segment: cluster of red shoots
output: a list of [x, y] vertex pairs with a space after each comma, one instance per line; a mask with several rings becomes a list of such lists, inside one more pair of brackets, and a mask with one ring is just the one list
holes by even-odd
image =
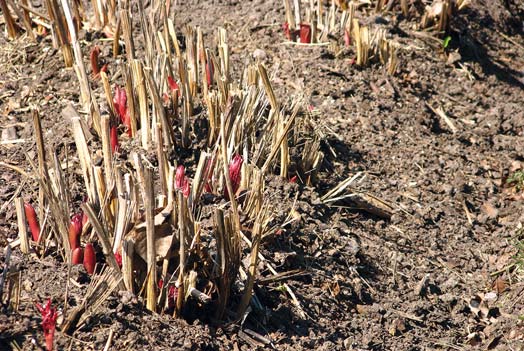
[[37, 303], [36, 302], [36, 307], [42, 315], [42, 327], [44, 332], [44, 336], [46, 345], [46, 351], [53, 351], [53, 346], [54, 335], [56, 327], [56, 323], [58, 315], [56, 310], [57, 309], [51, 306], [51, 299], [48, 299], [47, 303], [43, 306]]
[[[235, 195], [240, 187], [241, 177], [241, 171], [243, 162], [243, 158], [239, 154], [235, 154], [233, 158], [230, 162], [228, 168], [233, 192]], [[185, 167], [182, 165], [178, 165], [175, 176], [175, 190], [181, 190], [184, 196], [187, 197], [189, 196], [191, 190], [189, 180], [185, 174]], [[211, 193], [212, 189], [210, 182], [211, 182], [212, 172], [210, 171], [214, 165], [214, 160], [210, 160], [206, 166], [206, 172], [208, 175], [208, 179], [205, 185], [205, 191]], [[229, 200], [229, 194], [226, 186], [223, 193], [225, 198]]]
[[310, 44], [312, 40], [312, 34], [311, 27], [309, 24], [301, 23], [299, 25], [300, 29], [296, 30], [290, 28], [289, 23], [285, 22], [283, 26], [284, 33], [287, 39], [291, 41], [295, 41], [298, 34], [300, 40], [298, 41], [301, 43], [306, 44]]
[[[83, 227], [88, 221], [87, 216], [81, 212], [74, 215], [71, 219], [69, 227], [68, 235], [71, 251], [72, 258], [71, 259], [72, 264], [83, 264], [88, 274], [93, 274], [96, 262], [94, 247], [91, 243], [87, 243], [84, 249], [82, 249], [80, 241]], [[40, 235], [40, 228], [36, 212], [33, 206], [28, 203], [24, 203], [24, 207], [25, 213], [30, 230], [32, 239], [34, 242], [38, 242]]]
[[83, 249], [81, 246], [81, 236], [83, 227], [87, 222], [87, 216], [81, 212], [74, 215], [71, 220], [69, 228], [69, 241], [72, 254], [71, 260], [72, 264], [83, 264], [88, 274], [91, 275], [95, 272], [96, 258], [95, 250], [92, 243], [87, 243]]
[[117, 85], [114, 92], [113, 97], [113, 104], [115, 108], [115, 112], [118, 118], [118, 124], [115, 120], [112, 124], [110, 128], [110, 139], [111, 147], [113, 152], [118, 152], [119, 148], [117, 125], [121, 123], [126, 127], [128, 135], [132, 138], [131, 117], [128, 108], [127, 99], [127, 95], [125, 89], [120, 87]]

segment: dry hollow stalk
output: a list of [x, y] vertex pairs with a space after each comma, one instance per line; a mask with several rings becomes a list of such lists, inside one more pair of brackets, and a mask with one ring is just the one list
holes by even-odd
[[9, 39], [15, 39], [18, 34], [18, 28], [11, 14], [7, 4], [5, 0], [0, 0], [0, 7], [2, 11], [6, 25], [8, 34]]
[[[45, 153], [41, 122], [41, 120], [38, 111], [33, 110], [32, 114], [33, 120], [33, 124], [36, 141], [37, 150], [38, 158], [38, 169], [40, 177], [44, 179], [48, 178], [48, 170], [45, 157]], [[44, 193], [43, 189], [39, 187], [39, 202], [40, 206], [39, 213], [39, 219], [41, 223], [42, 219], [43, 221], [45, 204]]]
[[258, 215], [254, 225], [253, 232], [253, 240], [251, 248], [250, 259], [250, 263], [248, 271], [248, 280], [239, 306], [237, 312], [237, 317], [240, 318], [243, 316], [251, 300], [255, 278], [256, 278], [256, 271], [258, 260], [258, 256], [260, 244], [263, 228], [263, 224], [265, 220], [265, 211], [267, 210], [262, 210]]
[[143, 180], [141, 184], [142, 195], [144, 203], [144, 207], [146, 223], [147, 256], [147, 292], [146, 296], [147, 300], [146, 305], [148, 309], [154, 312], [156, 311], [156, 303], [157, 299], [156, 290], [156, 263], [155, 240], [155, 230], [153, 216], [154, 203], [152, 171], [147, 165], [143, 165]]
[[34, 42], [36, 41], [36, 38], [32, 30], [31, 24], [29, 16], [25, 16], [19, 9], [16, 5], [13, 0], [7, 0], [12, 9], [14, 10], [18, 18], [21, 19], [26, 29], [26, 31], [31, 40]]
[[18, 224], [18, 230], [20, 242], [20, 248], [23, 254], [29, 254], [29, 242], [27, 232], [25, 211], [24, 210], [24, 203], [22, 198], [16, 198], [14, 201], [16, 209]]
[[79, 81], [85, 109], [90, 112], [90, 115], [96, 131], [100, 134], [100, 113], [98, 104], [92, 94], [85, 68], [81, 49], [77, 39], [77, 35], [70, 8], [67, 0], [61, 0], [70, 35], [74, 53], [77, 71], [77, 77]]

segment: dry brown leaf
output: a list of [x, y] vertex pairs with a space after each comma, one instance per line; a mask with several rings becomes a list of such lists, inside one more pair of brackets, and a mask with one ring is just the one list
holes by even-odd
[[509, 289], [509, 285], [508, 284], [505, 280], [500, 277], [499, 277], [493, 282], [492, 287], [492, 289], [498, 293], [499, 295]]

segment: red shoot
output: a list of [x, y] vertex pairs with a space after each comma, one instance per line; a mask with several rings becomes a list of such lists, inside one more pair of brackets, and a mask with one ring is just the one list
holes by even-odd
[[175, 189], [179, 189], [182, 190], [184, 196], [188, 198], [190, 191], [190, 186], [189, 181], [185, 175], [185, 168], [183, 165], [179, 165], [177, 168], [175, 176]]
[[90, 59], [93, 77], [97, 78], [100, 74], [100, 70], [98, 62], [98, 58], [100, 53], [100, 50], [98, 46], [94, 46], [91, 51], [90, 54]]
[[294, 176], [289, 179], [290, 184], [291, 183], [296, 183], [297, 181], [297, 175]]
[[118, 137], [117, 128], [118, 127], [114, 126], [110, 128], [110, 140], [112, 152], [114, 153], [119, 151], [119, 144]]
[[120, 252], [121, 251], [118, 251], [114, 253], [114, 256], [116, 261], [120, 268], [121, 266], [122, 268], [122, 256]]
[[175, 176], [175, 189], [182, 189], [183, 187], [184, 180], [185, 176], [185, 168], [183, 165], [179, 165], [177, 168]]
[[301, 23], [300, 26], [300, 43], [304, 43], [307, 44], [311, 43], [311, 29], [310, 25]]
[[288, 22], [285, 22], [282, 26], [283, 30], [285, 35], [288, 40], [292, 40], [291, 32], [290, 27]]
[[[235, 154], [233, 158], [229, 164], [229, 175], [231, 182], [233, 194], [234, 197], [240, 186], [241, 176], [241, 171], [243, 162], [243, 158], [239, 154]], [[229, 199], [229, 195], [226, 187], [224, 195], [228, 199]]]
[[73, 265], [82, 264], [83, 262], [83, 249], [80, 247], [76, 247], [72, 252], [72, 256], [71, 261]]
[[178, 94], [180, 97], [181, 93], [180, 89], [177, 83], [174, 79], [173, 77], [169, 76], [167, 77], [168, 81], [169, 88], [173, 91], [178, 90]]
[[190, 184], [187, 178], [188, 177], [185, 177], [184, 182], [182, 189], [182, 192], [185, 198], [189, 197], [190, 191], [191, 191]]
[[36, 213], [32, 205], [28, 203], [24, 203], [25, 216], [26, 216], [30, 229], [32, 236], [33, 241], [36, 242], [38, 241], [40, 233], [40, 228], [36, 214]]
[[132, 137], [132, 133], [130, 117], [127, 104], [127, 95], [125, 89], [116, 86], [115, 89], [114, 97], [113, 101], [115, 108], [117, 114], [120, 119], [121, 123], [127, 127], [129, 136]]
[[[167, 296], [168, 302], [168, 308], [174, 308], [175, 306], [176, 299], [178, 294], [178, 290], [174, 285], [170, 285], [168, 288]], [[162, 289], [164, 285], [163, 279], [158, 280], [158, 285], [159, 289]]]
[[208, 86], [212, 86], [213, 82], [214, 71], [214, 67], [212, 61], [210, 60], [208, 60], [206, 64], [206, 77]]
[[43, 307], [37, 303], [36, 306], [42, 316], [42, 327], [44, 332], [44, 336], [46, 344], [46, 351], [53, 351], [53, 342], [56, 325], [56, 321], [58, 316], [57, 312], [55, 308], [51, 306], [51, 299], [48, 299], [47, 303]]
[[69, 228], [69, 241], [71, 248], [72, 251], [79, 247], [80, 247], [80, 238], [82, 231], [82, 221], [83, 213], [77, 213], [72, 217]]
[[83, 264], [88, 274], [91, 275], [94, 273], [95, 269], [96, 260], [96, 256], [93, 245], [91, 243], [87, 243], [85, 247], [83, 260]]

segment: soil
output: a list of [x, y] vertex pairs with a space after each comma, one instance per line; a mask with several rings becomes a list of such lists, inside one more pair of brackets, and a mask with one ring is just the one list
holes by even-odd
[[[151, 349], [226, 350], [230, 349], [325, 350], [516, 350], [524, 348], [524, 286], [520, 264], [524, 197], [520, 188], [506, 179], [524, 167], [524, 31], [524, 7], [520, 1], [475, 1], [452, 19], [449, 47], [443, 50], [441, 40], [414, 34], [414, 21], [393, 13], [360, 19], [382, 24], [400, 44], [398, 73], [389, 76], [379, 63], [362, 69], [353, 64], [354, 48], [344, 49], [336, 56], [328, 47], [287, 45], [283, 36], [284, 8], [280, 2], [248, 1], [179, 2], [174, 19], [179, 29], [187, 24], [200, 25], [210, 41], [219, 26], [227, 28], [233, 64], [253, 60], [253, 52], [268, 67], [279, 96], [304, 95], [314, 110], [315, 121], [327, 137], [321, 145], [325, 158], [315, 185], [293, 184], [276, 177], [270, 179], [266, 191], [282, 208], [280, 224], [293, 205], [301, 220], [285, 226], [263, 243], [262, 254], [281, 272], [299, 269], [301, 273], [282, 281], [263, 281], [269, 274], [261, 264], [255, 292], [262, 309], [253, 310], [242, 323], [216, 325], [198, 320], [189, 322], [147, 312], [140, 299], [122, 292], [111, 296], [96, 315], [71, 337], [59, 332], [55, 336], [57, 349], [102, 350], [112, 331], [111, 349]], [[32, 172], [27, 159], [37, 160], [31, 120], [31, 108], [39, 108], [47, 147], [64, 159], [74, 144], [60, 112], [69, 101], [78, 102], [79, 96], [74, 70], [64, 68], [60, 52], [52, 49], [49, 37], [34, 45], [23, 38], [8, 42], [0, 37], [0, 129], [3, 135], [13, 131], [22, 142], [1, 144], [0, 161]], [[3, 311], [0, 315], [0, 349], [11, 349], [14, 341], [24, 350], [37, 350], [44, 346], [39, 314], [34, 304], [51, 298], [63, 310], [64, 286], [69, 285], [69, 303], [74, 304], [84, 295], [88, 280], [83, 268], [74, 267], [68, 284], [68, 269], [54, 255], [25, 257], [15, 248], [10, 265], [22, 273], [21, 299], [18, 311]], [[18, 236], [16, 214], [12, 200], [15, 195], [36, 199], [37, 183], [0, 164], [0, 246], [4, 247]], [[319, 199], [332, 188], [359, 171], [364, 177], [352, 185], [354, 191], [372, 194], [392, 206], [395, 212], [388, 220], [372, 214], [347, 200], [328, 206]], [[81, 201], [82, 179], [72, 173], [67, 177], [77, 204]], [[82, 33], [86, 54], [100, 38], [96, 33]], [[455, 131], [427, 106], [441, 107], [455, 127]], [[285, 282], [301, 304], [299, 309], [283, 288]], [[0, 263], [5, 262], [6, 250], [1, 250]]]

